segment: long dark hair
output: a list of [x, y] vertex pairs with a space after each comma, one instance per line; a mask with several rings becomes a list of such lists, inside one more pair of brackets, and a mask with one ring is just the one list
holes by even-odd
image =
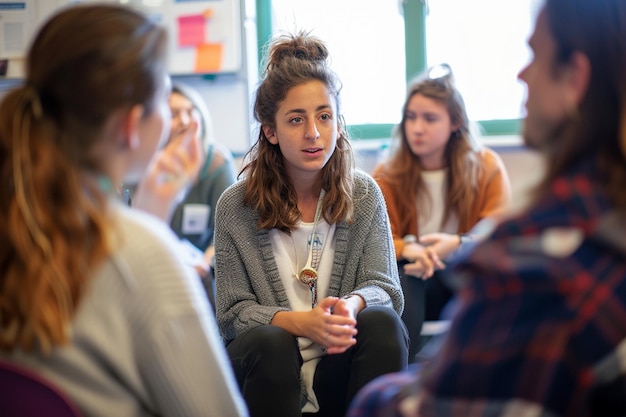
[[539, 188], [539, 192], [546, 192], [552, 180], [582, 159], [595, 158], [601, 175], [599, 183], [604, 188], [611, 201], [622, 210], [626, 210], [626, 194], [624, 190], [626, 179], [626, 2], [618, 0], [546, 0], [544, 7], [550, 31], [556, 42], [556, 53], [554, 59], [554, 71], [567, 64], [575, 51], [581, 52], [589, 58], [591, 73], [587, 91], [577, 111], [566, 123], [548, 149], [547, 175]]
[[85, 291], [91, 271], [111, 250], [111, 221], [106, 211], [107, 196], [103, 174], [106, 169], [102, 151], [114, 148], [117, 138], [111, 136], [111, 122], [119, 112], [129, 111], [134, 105], [143, 105], [145, 117], [152, 113], [156, 94], [162, 89], [165, 72], [166, 31], [140, 13], [119, 5], [84, 5], [66, 8], [51, 18], [37, 34], [27, 56], [26, 78], [23, 85], [9, 92], [0, 106], [0, 174], [7, 185], [0, 197], [0, 322], [0, 349], [10, 350], [19, 347], [27, 351], [37, 347], [44, 350], [67, 341], [69, 324]]

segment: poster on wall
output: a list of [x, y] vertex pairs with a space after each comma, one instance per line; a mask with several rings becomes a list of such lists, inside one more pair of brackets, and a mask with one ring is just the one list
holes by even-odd
[[[240, 0], [105, 0], [105, 2], [125, 4], [138, 9], [167, 28], [169, 35], [169, 71], [173, 75], [233, 73], [240, 70], [242, 61], [242, 45]], [[31, 39], [44, 21], [62, 7], [78, 3], [103, 2], [103, 0], [32, 0], [10, 1], [0, 0], [0, 77], [15, 78], [23, 78], [23, 61]]]

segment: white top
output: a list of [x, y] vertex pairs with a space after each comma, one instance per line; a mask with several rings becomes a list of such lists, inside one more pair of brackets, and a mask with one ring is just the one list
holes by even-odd
[[[297, 275], [306, 264], [309, 253], [308, 242], [313, 240], [313, 267], [318, 271], [317, 296], [318, 301], [326, 297], [328, 292], [335, 251], [335, 225], [329, 225], [322, 217], [317, 225], [314, 239], [310, 239], [314, 224], [301, 222], [295, 230], [289, 235], [276, 229], [270, 230], [269, 234], [279, 273], [293, 311], [309, 311], [312, 307], [312, 301], [310, 288], [299, 281]], [[307, 404], [303, 407], [302, 412], [319, 412], [319, 406], [313, 390], [313, 379], [316, 367], [321, 357], [325, 354], [321, 346], [314, 343], [309, 338], [299, 337], [298, 342], [303, 361], [303, 365], [301, 369], [302, 377], [307, 393]], [[319, 264], [316, 268], [316, 256]]]
[[445, 224], [442, 228], [442, 222], [445, 210], [445, 199], [447, 170], [445, 169], [430, 171], [423, 171], [422, 176], [427, 192], [431, 199], [422, 198], [418, 199], [417, 207], [419, 207], [418, 214], [418, 225], [420, 234], [434, 233], [436, 232], [457, 233], [458, 227], [458, 218], [453, 212]]
[[248, 412], [231, 369], [230, 363], [217, 330], [216, 322], [197, 274], [192, 268], [184, 264], [177, 239], [167, 225], [150, 215], [116, 204], [113, 210], [122, 239], [112, 256], [97, 270], [72, 324], [72, 338], [69, 345], [54, 349], [50, 356], [15, 352], [11, 355], [0, 354], [4, 358], [35, 370], [60, 387], [78, 406], [85, 417], [122, 416], [126, 417], [167, 416], [247, 416]]

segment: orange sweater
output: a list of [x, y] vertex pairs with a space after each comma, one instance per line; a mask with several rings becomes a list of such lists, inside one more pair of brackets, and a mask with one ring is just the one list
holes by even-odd
[[[484, 148], [479, 151], [478, 156], [482, 163], [484, 170], [479, 180], [477, 191], [477, 196], [470, 210], [470, 221], [466, 222], [460, 221], [458, 233], [466, 233], [483, 218], [499, 214], [507, 207], [511, 199], [511, 188], [509, 178], [505, 167], [499, 155], [488, 148]], [[381, 188], [385, 198], [393, 236], [396, 256], [399, 260], [404, 246], [403, 237], [408, 234], [419, 236], [417, 208], [414, 203], [411, 212], [400, 212], [398, 203], [400, 199], [411, 198], [416, 199], [415, 195], [407, 196], [407, 190], [397, 188], [388, 181], [382, 162], [374, 170], [372, 175]], [[401, 220], [407, 216], [411, 219], [406, 229], [402, 229]]]

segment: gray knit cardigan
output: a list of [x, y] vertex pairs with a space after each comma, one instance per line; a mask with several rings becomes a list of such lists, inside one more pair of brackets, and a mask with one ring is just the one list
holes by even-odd
[[[245, 186], [244, 179], [225, 190], [217, 204], [216, 213], [215, 240], [216, 311], [219, 328], [225, 341], [228, 342], [252, 327], [270, 323], [277, 311], [290, 311], [290, 304], [279, 274], [272, 248], [268, 230], [257, 230], [258, 213], [249, 207], [242, 205]], [[379, 187], [370, 176], [360, 170], [355, 173], [354, 196], [355, 210], [353, 223], [341, 222], [337, 224], [335, 235], [335, 255], [328, 295], [340, 297], [349, 294], [359, 294], [365, 301], [367, 306], [381, 305], [393, 308], [401, 315], [404, 307], [404, 299], [399, 279], [392, 237], [384, 199]]]

